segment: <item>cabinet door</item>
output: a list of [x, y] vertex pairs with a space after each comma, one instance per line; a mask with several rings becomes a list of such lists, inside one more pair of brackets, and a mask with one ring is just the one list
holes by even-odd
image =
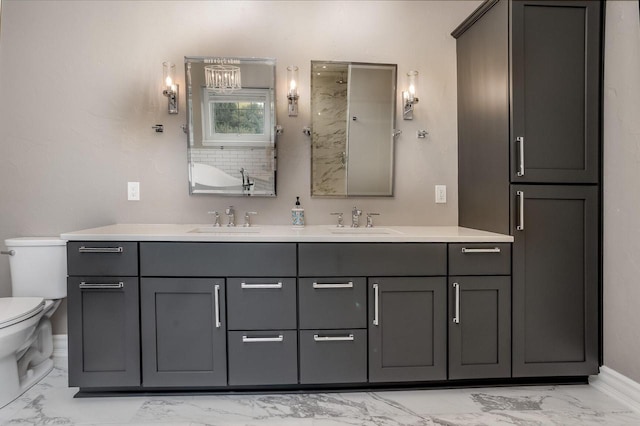
[[140, 356], [138, 290], [138, 279], [129, 277], [68, 277], [68, 329], [69, 361], [69, 385], [81, 387], [120, 387], [140, 385]]
[[513, 371], [514, 377], [531, 376], [574, 376], [594, 374], [598, 372], [598, 323], [599, 267], [597, 186], [554, 186], [520, 185], [512, 187], [512, 232], [514, 236], [513, 255]]
[[588, 1], [512, 1], [512, 99], [511, 170], [512, 182], [547, 183], [598, 183], [600, 123], [601, 37], [601, 7], [604, 2]]
[[142, 384], [146, 387], [175, 386], [223, 386], [227, 385], [225, 303], [225, 284], [223, 279], [171, 278], [142, 278], [141, 283], [141, 314], [143, 377]]
[[411, 278], [369, 278], [369, 382], [391, 382], [441, 380], [446, 379], [446, 277], [413, 277]]
[[449, 277], [449, 379], [467, 379], [511, 377], [511, 280], [509, 276], [463, 276], [465, 277]]

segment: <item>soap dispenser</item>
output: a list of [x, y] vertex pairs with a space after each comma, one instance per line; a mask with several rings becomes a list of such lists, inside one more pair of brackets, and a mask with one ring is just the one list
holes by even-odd
[[295, 207], [291, 209], [292, 221], [293, 226], [296, 227], [304, 227], [304, 209], [301, 205], [299, 199], [299, 197], [296, 197]]

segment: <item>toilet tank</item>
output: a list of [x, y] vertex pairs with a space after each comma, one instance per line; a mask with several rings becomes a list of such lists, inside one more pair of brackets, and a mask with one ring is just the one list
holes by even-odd
[[55, 237], [23, 237], [4, 240], [7, 249], [15, 251], [13, 255], [9, 256], [12, 288], [12, 297], [41, 297], [47, 299], [58, 299], [66, 297], [67, 293], [66, 281], [67, 277], [66, 250], [66, 241]]

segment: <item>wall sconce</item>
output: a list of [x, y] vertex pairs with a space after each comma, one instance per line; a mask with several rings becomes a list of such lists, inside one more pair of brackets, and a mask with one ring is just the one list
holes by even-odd
[[288, 116], [298, 116], [298, 101], [299, 97], [298, 92], [298, 66], [288, 66], [287, 69], [288, 95], [287, 93], [288, 103]]
[[178, 114], [178, 100], [179, 88], [177, 84], [175, 84], [175, 64], [168, 62], [163, 62], [163, 83], [165, 87], [162, 94], [168, 98], [168, 114]]
[[419, 102], [419, 99], [415, 96], [416, 92], [416, 79], [418, 75], [418, 71], [409, 71], [407, 74], [407, 78], [408, 90], [402, 92], [403, 98], [403, 120], [413, 120], [413, 115], [414, 105]]

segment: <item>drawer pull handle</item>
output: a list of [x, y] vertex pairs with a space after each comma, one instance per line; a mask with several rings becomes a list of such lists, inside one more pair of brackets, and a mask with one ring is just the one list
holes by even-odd
[[215, 314], [216, 328], [221, 328], [220, 311], [219, 295], [220, 289], [220, 285], [215, 285], [214, 290]]
[[313, 339], [314, 337], [314, 341], [319, 342], [340, 341], [354, 341], [354, 336], [355, 335], [351, 334], [344, 336], [321, 336], [317, 334], [314, 334]]
[[373, 325], [378, 326], [379, 324], [379, 288], [377, 283], [375, 283], [374, 285], [373, 283], [374, 295], [374, 314]]
[[124, 283], [123, 282], [113, 283], [92, 283], [82, 282], [78, 285], [80, 289], [120, 289], [124, 287]]
[[271, 342], [283, 342], [284, 340], [284, 336], [280, 335], [272, 337], [250, 337], [246, 335], [242, 335], [242, 342], [245, 343], [250, 343]]
[[524, 226], [524, 192], [522, 191], [516, 191], [516, 195], [519, 201], [518, 208], [518, 221], [516, 226], [516, 230], [519, 231], [524, 231], [525, 227]]
[[525, 175], [525, 164], [524, 141], [524, 137], [517, 137], [516, 140], [517, 145], [518, 143], [519, 159], [518, 170], [517, 170], [516, 174], [519, 178]]
[[284, 286], [282, 282], [268, 284], [266, 283], [257, 283], [253, 284], [244, 282], [241, 283], [241, 288], [244, 289], [280, 289]]
[[124, 252], [123, 247], [88, 247], [82, 246], [77, 250], [81, 253], [120, 253]]
[[500, 253], [501, 251], [502, 250], [498, 247], [492, 248], [467, 248], [463, 247], [461, 251], [463, 252], [461, 253]]
[[455, 315], [453, 319], [453, 323], [458, 324], [460, 323], [460, 287], [459, 283], [453, 283], [453, 285], [455, 292]]
[[352, 281], [348, 281], [350, 282], [342, 283], [323, 283], [313, 282], [313, 288], [320, 289], [324, 289], [345, 288], [353, 288], [354, 286]]

